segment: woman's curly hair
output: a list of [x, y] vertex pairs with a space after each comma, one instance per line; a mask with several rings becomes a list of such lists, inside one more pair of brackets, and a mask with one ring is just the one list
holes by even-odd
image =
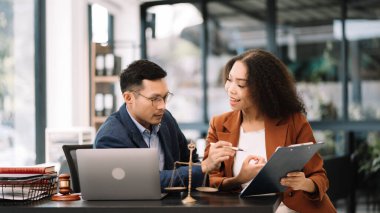
[[236, 61], [240, 61], [246, 65], [248, 74], [248, 85], [250, 94], [260, 113], [271, 118], [286, 118], [294, 113], [301, 112], [306, 114], [304, 103], [297, 93], [294, 80], [284, 63], [270, 53], [263, 50], [255, 49], [251, 49], [231, 59], [225, 66], [224, 73], [225, 79], [227, 78], [233, 65]]

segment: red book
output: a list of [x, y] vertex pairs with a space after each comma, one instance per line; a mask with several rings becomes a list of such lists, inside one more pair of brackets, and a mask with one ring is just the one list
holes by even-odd
[[34, 166], [16, 167], [0, 167], [0, 174], [46, 174], [55, 172], [55, 166], [53, 165], [51, 166]]

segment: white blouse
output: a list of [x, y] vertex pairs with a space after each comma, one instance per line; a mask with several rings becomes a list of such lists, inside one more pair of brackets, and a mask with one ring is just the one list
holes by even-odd
[[[242, 166], [244, 159], [249, 155], [255, 155], [263, 157], [267, 161], [266, 153], [265, 138], [265, 128], [257, 131], [245, 132], [241, 126], [240, 129], [240, 135], [238, 145], [238, 147], [245, 151], [240, 151], [236, 152], [233, 168], [233, 175], [236, 176], [238, 175]], [[296, 213], [295, 211], [290, 209], [281, 202], [275, 213]], [[250, 182], [242, 184], [242, 188], [245, 188]]]
[[[233, 175], [236, 176], [238, 175], [241, 169], [242, 165], [243, 162], [248, 155], [257, 155], [262, 157], [266, 160], [265, 135], [265, 129], [257, 130], [259, 131], [244, 132], [243, 128], [241, 126], [240, 128], [240, 135], [238, 145], [238, 147], [244, 150], [245, 151], [240, 151], [236, 152], [233, 168]], [[250, 183], [248, 182], [242, 185], [243, 188]]]

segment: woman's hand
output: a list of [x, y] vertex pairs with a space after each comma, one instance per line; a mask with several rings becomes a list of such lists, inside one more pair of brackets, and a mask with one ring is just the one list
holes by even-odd
[[202, 171], [203, 173], [207, 173], [214, 170], [219, 169], [221, 165], [221, 162], [227, 160], [235, 155], [236, 151], [227, 147], [231, 147], [233, 145], [229, 142], [223, 141], [218, 141], [218, 142], [210, 144], [210, 147], [207, 159], [203, 160], [201, 164], [202, 166]]
[[305, 177], [305, 176], [304, 172], [290, 172], [292, 173], [288, 173], [286, 177], [282, 178], [280, 181], [281, 185], [292, 188], [294, 190], [302, 190], [311, 193], [315, 192], [316, 188], [314, 182], [310, 179]]
[[236, 181], [242, 184], [246, 183], [253, 179], [255, 177], [265, 164], [266, 162], [264, 158], [259, 156], [250, 155], [248, 156], [247, 156], [243, 162], [241, 169], [239, 173], [236, 177]]

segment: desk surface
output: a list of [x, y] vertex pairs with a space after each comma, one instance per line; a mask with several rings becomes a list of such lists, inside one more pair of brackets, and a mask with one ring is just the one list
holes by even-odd
[[239, 194], [219, 193], [206, 193], [194, 192], [191, 196], [197, 200], [197, 203], [185, 205], [180, 201], [187, 196], [187, 193], [181, 193], [171, 194], [161, 200], [153, 201], [86, 201], [82, 200], [78, 201], [53, 201], [47, 200], [37, 201], [32, 204], [24, 206], [20, 205], [15, 206], [3, 205], [0, 204], [0, 212], [8, 212], [12, 213], [25, 212], [37, 212], [46, 213], [51, 212], [58, 213], [63, 212], [67, 213], [86, 212], [98, 213], [108, 212], [106, 213], [126, 212], [131, 213], [136, 212], [136, 213], [149, 211], [157, 213], [161, 212], [170, 213], [183, 213], [204, 212], [211, 213], [215, 212], [220, 213], [229, 212], [227, 213], [236, 212], [242, 213], [247, 212], [255, 212], [259, 213], [263, 212], [273, 212], [277, 209], [280, 199], [276, 196], [261, 197], [243, 198], [245, 199], [239, 198]]

